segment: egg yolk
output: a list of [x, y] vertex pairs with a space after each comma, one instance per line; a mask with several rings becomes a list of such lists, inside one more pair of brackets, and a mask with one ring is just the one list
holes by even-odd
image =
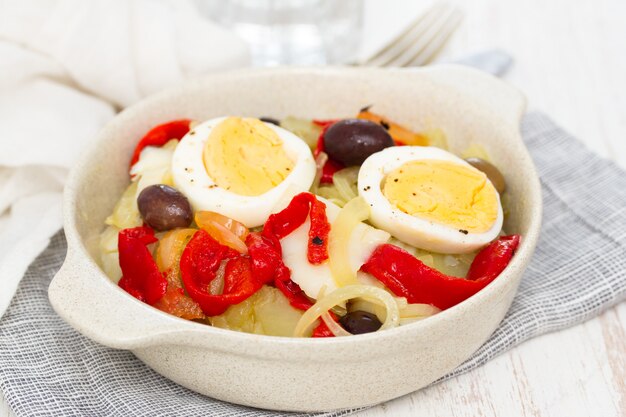
[[203, 154], [203, 161], [209, 177], [220, 187], [240, 195], [255, 196], [265, 193], [279, 184], [285, 179], [293, 168], [294, 163], [287, 155], [283, 147], [283, 142], [276, 132], [257, 119], [251, 118], [228, 117], [212, 129], [206, 142]]
[[484, 173], [469, 167], [444, 161], [424, 160], [407, 162], [388, 174], [383, 183], [383, 193], [389, 202], [400, 210], [410, 215], [468, 232], [480, 233], [488, 231], [497, 219], [499, 206], [497, 192]]

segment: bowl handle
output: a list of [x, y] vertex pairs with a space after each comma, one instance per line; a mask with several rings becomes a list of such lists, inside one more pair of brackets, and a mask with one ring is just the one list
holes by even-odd
[[520, 123], [526, 109], [527, 100], [524, 94], [511, 85], [488, 73], [467, 66], [455, 64], [442, 64], [430, 67], [410, 68], [397, 70], [407, 75], [427, 74], [430, 79], [436, 83], [449, 86], [472, 100], [481, 103], [482, 107], [488, 108], [494, 116], [515, 132], [519, 132]]
[[[53, 279], [49, 287], [48, 294], [52, 307], [64, 320], [84, 335], [97, 342], [117, 349], [131, 349], [165, 342], [172, 339], [172, 333], [194, 330], [195, 324], [161, 312], [129, 295], [109, 279], [82, 248], [74, 249], [69, 245], [68, 253], [62, 266]], [[163, 315], [157, 321], [154, 317], [154, 313]], [[101, 296], [107, 294], [106, 298]]]

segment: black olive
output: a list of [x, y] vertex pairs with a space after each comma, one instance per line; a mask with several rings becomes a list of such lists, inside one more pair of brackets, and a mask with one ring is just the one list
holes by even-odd
[[187, 198], [177, 190], [169, 186], [161, 184], [149, 186], [142, 190], [137, 199], [138, 208], [141, 215], [146, 224], [158, 231], [164, 231], [179, 227], [188, 227], [191, 223], [193, 218], [193, 214], [191, 206]]
[[506, 183], [504, 178], [501, 172], [494, 165], [487, 161], [483, 159], [473, 157], [475, 158], [467, 158], [466, 161], [477, 169], [485, 173], [488, 178], [493, 185], [496, 190], [501, 194], [505, 191], [506, 187]]
[[394, 146], [394, 141], [386, 130], [380, 124], [361, 119], [345, 119], [335, 123], [328, 128], [324, 135], [324, 149], [330, 159], [340, 162], [347, 166], [360, 165], [371, 155], [388, 147]]
[[382, 325], [382, 324], [376, 315], [362, 310], [357, 310], [348, 313], [339, 319], [339, 322], [345, 330], [353, 334], [363, 334], [377, 331]]
[[280, 126], [280, 121], [277, 119], [269, 117], [261, 117], [258, 119], [264, 122], [269, 123], [279, 126]]

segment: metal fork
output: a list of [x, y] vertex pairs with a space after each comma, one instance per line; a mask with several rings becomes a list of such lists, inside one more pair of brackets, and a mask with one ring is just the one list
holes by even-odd
[[437, 2], [423, 14], [418, 17], [413, 24], [386, 47], [359, 65], [385, 67], [421, 66], [427, 64], [433, 59], [462, 21], [463, 13], [455, 6], [445, 2]]

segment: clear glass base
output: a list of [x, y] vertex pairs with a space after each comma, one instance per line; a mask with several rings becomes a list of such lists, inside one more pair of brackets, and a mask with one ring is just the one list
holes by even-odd
[[201, 0], [197, 0], [200, 10], [217, 22], [233, 30], [251, 46], [253, 66], [341, 64], [353, 61], [361, 39], [362, 13], [362, 0]]

